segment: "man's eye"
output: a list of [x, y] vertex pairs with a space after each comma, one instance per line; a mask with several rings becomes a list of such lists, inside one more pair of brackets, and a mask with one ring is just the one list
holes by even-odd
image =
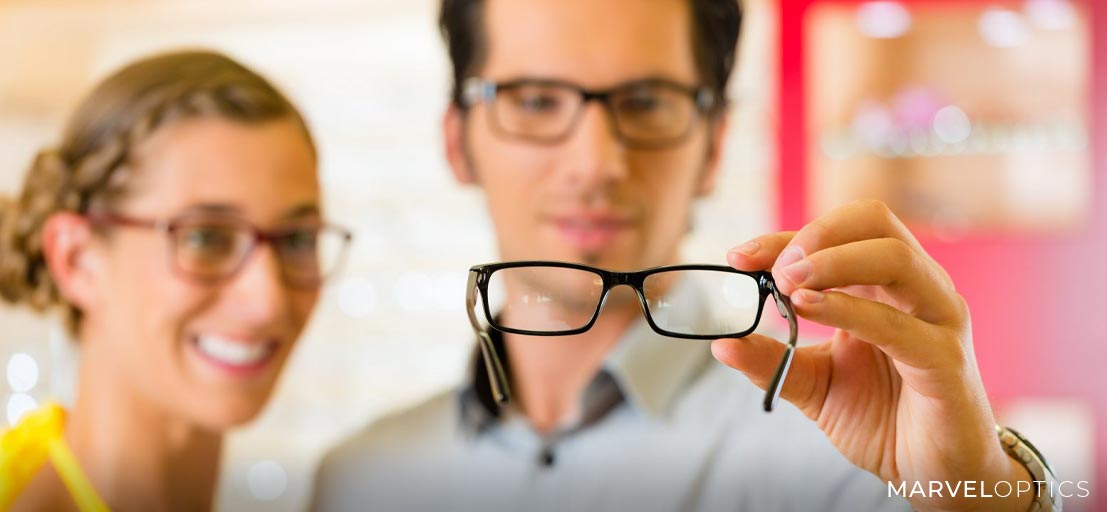
[[628, 112], [649, 112], [657, 109], [661, 107], [662, 102], [656, 95], [648, 94], [636, 94], [620, 101], [619, 106], [621, 110]]
[[520, 95], [516, 100], [516, 106], [524, 110], [536, 112], [547, 112], [557, 109], [559, 105], [558, 99], [554, 96], [537, 94], [532, 94], [528, 95]]

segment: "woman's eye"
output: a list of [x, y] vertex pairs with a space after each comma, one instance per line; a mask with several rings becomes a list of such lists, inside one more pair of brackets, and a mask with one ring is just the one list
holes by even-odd
[[298, 252], [305, 252], [312, 251], [316, 248], [317, 242], [317, 235], [315, 231], [304, 230], [290, 233], [282, 239], [282, 246], [288, 250]]
[[213, 227], [191, 229], [184, 234], [183, 241], [190, 248], [198, 250], [211, 251], [228, 251], [234, 244], [234, 233], [224, 228]]

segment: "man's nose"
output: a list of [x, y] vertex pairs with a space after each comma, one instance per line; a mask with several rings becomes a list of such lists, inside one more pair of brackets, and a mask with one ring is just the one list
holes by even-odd
[[605, 105], [600, 101], [588, 101], [582, 107], [581, 116], [563, 149], [567, 154], [562, 160], [561, 172], [572, 188], [584, 191], [590, 191], [606, 187], [627, 177], [628, 171], [625, 159], [626, 147], [617, 134], [616, 129]]

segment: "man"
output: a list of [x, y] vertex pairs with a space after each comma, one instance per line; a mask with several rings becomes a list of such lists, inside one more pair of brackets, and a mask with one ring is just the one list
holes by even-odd
[[[873, 201], [839, 208], [795, 233], [773, 233], [739, 245], [725, 256], [731, 266], [745, 271], [771, 270], [780, 291], [790, 296], [800, 316], [838, 329], [830, 341], [798, 350], [781, 396], [790, 403], [767, 415], [759, 410], [760, 390], [711, 357], [741, 371], [756, 385], [766, 388], [786, 346], [761, 334], [706, 342], [666, 339], [647, 326], [629, 288], [616, 288], [589, 330], [578, 335], [546, 338], [491, 332], [514, 397], [502, 410], [490, 394], [485, 367], [475, 364], [466, 385], [373, 425], [330, 452], [318, 476], [315, 507], [320, 510], [907, 510], [909, 503], [889, 494], [888, 484], [927, 482], [1030, 482], [1030, 472], [1001, 447], [973, 356], [968, 310], [947, 276], [887, 208]], [[443, 120], [447, 157], [457, 181], [482, 187], [496, 231], [501, 260], [561, 260], [625, 272], [676, 263], [693, 201], [712, 192], [727, 124], [724, 96], [742, 16], [734, 0], [444, 0], [441, 19], [454, 68], [454, 96]], [[998, 499], [944, 495], [910, 496], [916, 510], [1029, 511], [1034, 497], [1026, 493]], [[666, 122], [651, 125], [635, 118], [661, 108]]]

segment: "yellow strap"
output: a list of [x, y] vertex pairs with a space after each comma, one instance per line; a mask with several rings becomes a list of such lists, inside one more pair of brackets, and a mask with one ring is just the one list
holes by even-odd
[[52, 461], [60, 477], [82, 512], [108, 512], [109, 510], [90, 484], [64, 440], [65, 410], [55, 403], [46, 403], [39, 409], [28, 414], [13, 428], [0, 434], [0, 511], [7, 511], [48, 458]]
[[17, 425], [0, 436], [0, 510], [8, 510], [26, 486], [46, 461], [49, 456], [45, 439], [59, 436], [64, 424], [64, 410], [51, 404], [47, 404], [40, 409], [27, 414]]
[[48, 441], [48, 448], [51, 459], [60, 477], [72, 496], [80, 512], [110, 512], [82, 471], [78, 462], [62, 437], [58, 437]]

